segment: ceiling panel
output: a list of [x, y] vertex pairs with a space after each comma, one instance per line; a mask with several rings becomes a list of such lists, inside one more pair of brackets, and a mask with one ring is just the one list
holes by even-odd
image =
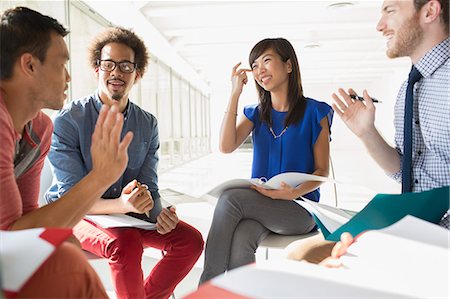
[[247, 66], [248, 54], [255, 43], [264, 38], [271, 37], [284, 37], [291, 41], [299, 57], [304, 82], [315, 84], [325, 84], [329, 82], [370, 82], [398, 68], [404, 67], [404, 61], [394, 62], [387, 59], [385, 55], [385, 39], [375, 30], [380, 14], [381, 1], [347, 1], [343, 2], [329, 1], [155, 1], [139, 2], [140, 11], [147, 19], [167, 40], [184, 60], [188, 62], [207, 82], [213, 83], [228, 78], [232, 66], [241, 60]]

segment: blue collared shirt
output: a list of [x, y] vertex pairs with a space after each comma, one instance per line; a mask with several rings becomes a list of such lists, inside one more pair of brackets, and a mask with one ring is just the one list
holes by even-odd
[[[52, 143], [48, 157], [53, 171], [53, 180], [52, 185], [45, 195], [47, 202], [51, 202], [59, 198], [85, 176], [92, 168], [91, 149], [91, 140], [102, 103], [97, 92], [88, 96], [71, 102], [58, 112], [54, 120], [54, 132], [52, 136]], [[122, 176], [103, 194], [102, 198], [109, 199], [120, 197], [122, 189], [131, 181], [135, 179], [148, 186], [155, 201], [154, 207], [151, 211], [150, 217], [154, 222], [161, 211], [161, 203], [159, 198], [157, 168], [159, 159], [157, 153], [160, 145], [157, 122], [156, 118], [150, 113], [145, 111], [130, 101], [124, 112], [124, 123], [121, 138], [129, 131], [133, 131], [134, 136], [128, 150], [129, 159], [127, 167]]]

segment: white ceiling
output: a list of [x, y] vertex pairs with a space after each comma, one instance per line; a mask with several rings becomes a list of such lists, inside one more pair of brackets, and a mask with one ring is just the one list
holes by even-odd
[[214, 86], [228, 82], [230, 71], [233, 65], [240, 61], [247, 66], [249, 52], [256, 42], [266, 37], [283, 37], [291, 41], [298, 54], [304, 84], [343, 84], [354, 83], [369, 84], [397, 68], [405, 66], [402, 60], [389, 60], [385, 54], [385, 40], [375, 28], [380, 16], [381, 0], [369, 1], [345, 1], [351, 5], [342, 7], [330, 7], [338, 1], [138, 1], [136, 7], [152, 25], [156, 28], [175, 50], [205, 81]]

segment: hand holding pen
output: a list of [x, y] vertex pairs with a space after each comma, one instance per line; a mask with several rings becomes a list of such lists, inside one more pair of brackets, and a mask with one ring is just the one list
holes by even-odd
[[[365, 138], [376, 131], [375, 124], [375, 112], [376, 108], [373, 101], [365, 100], [366, 99], [372, 99], [365, 89], [363, 93], [363, 101], [359, 99], [356, 93], [353, 89], [349, 89], [348, 92], [340, 88], [337, 93], [332, 94], [333, 101], [332, 106], [335, 112], [355, 135], [360, 138]], [[351, 97], [356, 97], [356, 101]]]
[[[146, 185], [142, 185], [138, 180], [137, 183], [137, 188], [140, 189], [143, 187], [147, 190], [145, 191], [147, 192], [139, 194], [138, 197], [141, 196], [149, 195], [147, 196], [149, 196], [151, 201], [152, 201], [152, 204], [150, 210], [153, 206], [153, 200], [149, 191], [148, 192], [148, 187]], [[150, 212], [148, 211], [146, 211], [144, 212], [147, 217], [150, 217]]]
[[148, 190], [147, 186], [140, 183], [136, 180], [134, 180], [127, 184], [127, 185], [122, 191], [121, 198], [124, 205], [124, 213], [132, 212], [137, 213], [145, 213], [149, 217], [149, 212], [153, 208], [154, 204], [151, 194]]
[[[361, 101], [365, 101], [364, 97], [359, 96], [355, 94], [350, 94], [350, 98], [356, 100]], [[372, 102], [375, 103], [382, 103], [382, 102], [374, 98], [371, 98]]]

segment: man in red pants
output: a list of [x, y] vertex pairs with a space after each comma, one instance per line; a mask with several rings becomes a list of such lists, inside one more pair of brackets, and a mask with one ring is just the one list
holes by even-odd
[[[129, 149], [129, 162], [123, 174], [103, 195], [99, 196], [89, 213], [94, 214], [127, 213], [156, 222], [157, 230], [146, 230], [135, 228], [113, 228], [105, 229], [83, 219], [74, 229], [74, 233], [80, 241], [84, 249], [109, 260], [114, 285], [118, 298], [168, 298], [178, 283], [187, 275], [202, 252], [203, 242], [201, 234], [194, 228], [178, 219], [174, 207], [162, 209], [157, 182], [157, 169], [159, 141], [157, 119], [150, 113], [145, 111], [129, 100], [128, 95], [134, 84], [144, 75], [148, 62], [147, 50], [142, 40], [131, 31], [117, 27], [112, 27], [99, 34], [94, 40], [90, 48], [89, 61], [98, 80], [98, 89], [92, 94], [80, 99], [75, 100], [59, 112], [54, 121], [55, 128], [49, 157], [55, 179], [54, 184], [46, 194], [47, 201], [52, 202], [60, 197], [83, 177], [92, 167], [90, 148], [92, 129], [98, 117], [99, 108], [103, 105], [117, 105], [125, 120], [122, 135], [131, 130], [135, 135]], [[143, 250], [146, 246], [163, 250], [167, 253], [152, 270], [149, 276], [144, 280], [141, 264]], [[149, 213], [148, 217], [143, 213]]]

